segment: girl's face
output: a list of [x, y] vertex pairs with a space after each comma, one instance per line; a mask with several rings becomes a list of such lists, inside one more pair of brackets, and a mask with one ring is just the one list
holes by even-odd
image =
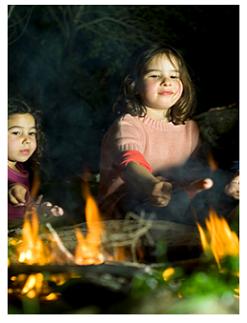
[[37, 132], [35, 124], [35, 119], [30, 113], [20, 114], [17, 113], [9, 116], [8, 121], [8, 160], [15, 163], [18, 162], [24, 162], [28, 160], [32, 155], [36, 149], [37, 145], [36, 136]]
[[147, 109], [147, 114], [151, 110], [159, 110], [163, 113], [167, 111], [171, 107], [179, 100], [182, 94], [183, 90], [183, 85], [180, 79], [179, 67], [177, 62], [173, 56], [170, 61], [166, 54], [161, 54], [155, 56], [146, 66], [143, 73], [139, 86], [139, 90], [143, 103]]

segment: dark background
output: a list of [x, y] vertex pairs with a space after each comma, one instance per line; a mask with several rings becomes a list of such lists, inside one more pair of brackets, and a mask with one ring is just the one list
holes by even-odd
[[41, 165], [42, 190], [71, 214], [81, 211], [78, 202], [80, 198], [80, 183], [83, 172], [87, 169], [94, 174], [98, 174], [99, 164], [100, 142], [105, 131], [113, 120], [112, 105], [118, 93], [120, 84], [131, 55], [140, 47], [154, 41], [167, 42], [181, 51], [190, 68], [196, 86], [198, 101], [197, 114], [201, 114], [211, 108], [233, 104], [238, 104], [239, 88], [239, 5], [134, 5], [91, 5], [9, 6], [8, 51], [9, 97], [21, 97], [28, 103], [43, 112], [43, 125], [47, 140]]

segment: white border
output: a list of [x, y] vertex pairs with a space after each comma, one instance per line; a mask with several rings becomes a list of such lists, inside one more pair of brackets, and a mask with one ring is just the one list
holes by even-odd
[[[245, 46], [246, 44], [246, 29], [245, 22], [247, 19], [246, 4], [246, 0], [238, 1], [188, 1], [147, 1], [143, 0], [139, 1], [135, 0], [131, 1], [97, 1], [93, 0], [85, 1], [29, 1], [25, 0], [21, 1], [14, 1], [0, 0], [0, 42], [1, 46], [0, 55], [1, 94], [0, 99], [1, 104], [0, 109], [1, 130], [0, 141], [0, 149], [1, 165], [0, 170], [1, 188], [0, 245], [1, 254], [0, 259], [0, 270], [1, 274], [0, 279], [0, 318], [1, 322], [22, 321], [34, 320], [38, 322], [47, 318], [52, 320], [53, 318], [61, 320], [86, 321], [97, 320], [116, 323], [116, 321], [131, 320], [151, 320], [172, 322], [170, 321], [193, 322], [222, 322], [242, 322], [247, 313], [246, 308], [246, 281], [247, 273], [245, 260], [246, 233], [246, 217], [245, 184], [247, 165], [245, 154], [246, 147], [242, 147], [243, 138], [246, 127], [246, 112], [247, 108], [246, 101], [246, 76], [247, 72], [246, 67], [247, 54]], [[240, 55], [240, 121], [240, 146], [241, 196], [242, 200], [240, 201], [241, 219], [240, 233], [241, 243], [241, 255], [240, 259], [241, 267], [241, 280], [240, 315], [150, 315], [113, 315], [34, 315], [7, 315], [7, 212], [7, 201], [5, 197], [7, 196], [7, 167], [5, 167], [7, 158], [7, 141], [4, 134], [7, 134], [7, 126], [5, 121], [7, 121], [7, 27], [7, 5], [50, 5], [54, 5], [58, 4], [65, 5], [83, 5], [143, 5], [147, 4], [154, 5], [220, 5], [240, 5], [240, 46], [241, 50]]]
[[0, 312], [0, 320], [1, 318], [1, 313], [7, 309], [7, 300], [6, 296], [7, 288], [7, 162], [7, 139], [6, 141], [7, 133], [7, 66], [7, 7], [1, 1], [0, 6], [0, 31], [1, 29], [0, 38], [1, 49], [0, 52], [0, 74], [1, 79], [0, 86], [1, 90], [0, 101], [0, 120], [1, 124], [0, 147], [0, 155], [1, 159], [0, 164], [1, 165], [0, 170], [1, 187], [0, 202], [0, 208], [1, 212], [0, 221], [1, 221], [0, 228], [0, 249], [1, 253], [0, 258], [0, 266], [1, 270], [0, 283], [0, 293], [4, 293], [0, 297], [1, 301]]

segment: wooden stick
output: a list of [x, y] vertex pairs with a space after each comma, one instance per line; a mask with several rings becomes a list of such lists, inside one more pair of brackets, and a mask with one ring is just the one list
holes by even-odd
[[52, 236], [53, 240], [56, 244], [60, 251], [63, 253], [67, 260], [74, 262], [74, 256], [67, 250], [57, 233], [53, 228], [50, 223], [46, 223], [46, 226], [50, 232]]

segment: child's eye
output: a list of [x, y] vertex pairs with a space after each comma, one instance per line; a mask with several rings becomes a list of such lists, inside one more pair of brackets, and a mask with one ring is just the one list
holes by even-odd
[[178, 79], [180, 77], [176, 75], [171, 75], [173, 76], [169, 76], [173, 79]]
[[152, 74], [148, 77], [153, 78], [159, 78], [159, 75], [155, 74]]
[[12, 131], [11, 134], [16, 135], [21, 135], [21, 132], [19, 131]]
[[37, 133], [35, 132], [30, 132], [29, 135], [32, 136], [36, 136]]

